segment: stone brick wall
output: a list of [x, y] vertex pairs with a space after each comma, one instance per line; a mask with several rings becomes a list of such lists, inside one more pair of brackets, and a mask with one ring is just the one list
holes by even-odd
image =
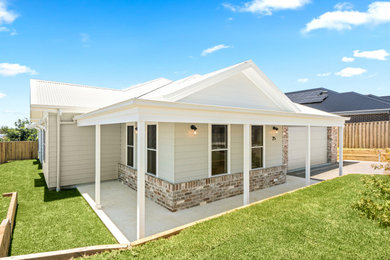
[[[231, 174], [218, 176], [174, 184], [151, 175], [146, 174], [145, 179], [146, 184], [145, 193], [148, 198], [171, 211], [175, 211], [203, 204], [238, 195], [243, 193], [243, 178], [242, 173]], [[286, 182], [286, 174], [287, 168], [286, 165], [272, 167], [250, 171], [250, 190], [252, 191], [284, 183]], [[120, 163], [118, 169], [119, 180], [124, 184], [135, 190], [137, 189], [136, 178], [137, 174], [135, 170]]]
[[338, 145], [337, 142], [338, 128], [336, 127], [327, 127], [327, 162], [330, 163], [336, 163], [337, 161], [337, 149]]

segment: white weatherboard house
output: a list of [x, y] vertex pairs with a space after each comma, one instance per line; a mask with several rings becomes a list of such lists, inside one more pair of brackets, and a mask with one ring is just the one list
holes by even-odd
[[176, 211], [244, 193], [244, 205], [249, 203], [249, 192], [286, 182], [286, 171], [306, 167], [306, 182], [310, 182], [310, 166], [337, 161], [337, 126], [340, 134], [340, 154], [342, 154], [342, 135], [345, 118], [296, 104], [289, 100], [251, 60], [204, 75], [195, 75], [176, 81], [161, 78], [121, 90], [101, 88], [31, 79], [31, 120], [39, 130], [39, 156], [48, 188], [57, 188], [84, 183], [95, 182], [95, 205], [100, 208], [101, 180], [119, 179], [123, 184], [137, 190], [137, 238], [143, 238], [145, 228], [145, 196], [170, 210]]

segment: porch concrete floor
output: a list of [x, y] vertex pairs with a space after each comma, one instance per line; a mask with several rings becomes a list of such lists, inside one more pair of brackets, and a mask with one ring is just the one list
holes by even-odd
[[[377, 162], [363, 161], [359, 161], [345, 160], [343, 163], [343, 175], [352, 174], [383, 174], [385, 173], [384, 169], [378, 169], [374, 170], [372, 165], [376, 165], [380, 164]], [[328, 180], [339, 176], [339, 167], [338, 163], [333, 164], [329, 164], [311, 168], [311, 178], [319, 181]], [[295, 171], [287, 173], [288, 175], [298, 177], [305, 178], [305, 169]]]
[[[146, 236], [158, 233], [167, 230], [198, 220], [229, 210], [241, 206], [243, 199], [242, 195], [237, 196], [213, 202], [208, 204], [174, 212], [171, 212], [163, 207], [146, 198]], [[136, 240], [136, 191], [121, 183], [117, 180], [107, 181], [101, 183], [101, 197], [102, 209], [105, 213], [126, 237], [130, 241]], [[250, 193], [250, 201], [253, 202], [305, 186], [305, 179], [288, 175], [286, 183], [272, 187], [256, 191]], [[92, 183], [79, 185], [77, 187], [82, 194], [87, 193], [91, 198], [95, 198], [94, 190], [96, 186]], [[312, 184], [319, 181], [311, 180]]]

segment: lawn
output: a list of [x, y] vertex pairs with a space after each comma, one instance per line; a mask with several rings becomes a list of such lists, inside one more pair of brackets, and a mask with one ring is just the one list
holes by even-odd
[[[118, 243], [85, 201], [77, 189], [63, 190], [59, 192], [48, 190], [41, 170], [38, 161], [32, 160], [26, 160], [7, 163], [0, 165], [0, 193], [17, 191], [19, 202], [17, 212], [13, 237], [10, 252], [11, 255], [16, 255], [64, 249], [94, 245]], [[8, 208], [9, 198], [0, 198], [0, 219], [4, 218]]]
[[163, 259], [240, 259], [244, 258], [263, 259], [388, 259], [390, 254], [390, 228], [381, 227], [378, 223], [363, 217], [351, 206], [361, 197], [360, 193], [363, 188], [360, 175], [349, 175], [321, 183], [293, 193], [284, 195], [194, 226], [187, 229], [179, 234], [168, 239], [161, 239], [130, 250], [105, 253], [89, 257], [93, 259], [126, 259], [131, 258], [150, 259], [154, 258]]

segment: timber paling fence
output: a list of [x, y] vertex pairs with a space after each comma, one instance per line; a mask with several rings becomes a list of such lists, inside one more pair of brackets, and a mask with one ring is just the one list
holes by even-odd
[[0, 164], [6, 162], [10, 160], [17, 160], [34, 159], [38, 158], [38, 142], [36, 141], [12, 141], [8, 142], [0, 142]]
[[376, 149], [390, 148], [390, 121], [378, 121], [374, 122], [347, 123], [346, 122], [344, 129], [344, 143], [343, 147], [346, 148], [378, 148]]

